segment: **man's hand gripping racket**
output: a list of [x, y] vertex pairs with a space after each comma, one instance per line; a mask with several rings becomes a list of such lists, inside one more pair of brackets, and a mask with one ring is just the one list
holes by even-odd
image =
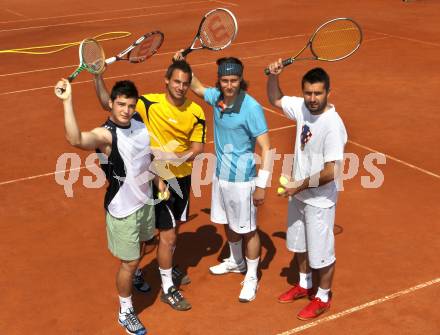
[[[90, 73], [95, 74], [101, 73], [105, 67], [105, 56], [104, 51], [99, 42], [94, 39], [86, 38], [80, 43], [79, 50], [79, 59], [80, 63], [77, 68], [67, 79], [70, 84], [84, 69]], [[57, 85], [56, 90], [59, 94], [56, 93], [57, 96], [61, 98], [66, 91], [66, 87], [70, 87], [70, 85]]]
[[[291, 64], [295, 61], [306, 60], [316, 60], [332, 62], [341, 60], [350, 56], [360, 47], [362, 40], [362, 31], [359, 25], [354, 21], [348, 18], [337, 18], [326, 22], [319, 27], [309, 39], [305, 46], [295, 55], [280, 62], [275, 62], [278, 64], [272, 64], [264, 70], [266, 75], [272, 74], [276, 75], [280, 73], [282, 68]], [[311, 55], [307, 57], [297, 58], [309, 47]]]

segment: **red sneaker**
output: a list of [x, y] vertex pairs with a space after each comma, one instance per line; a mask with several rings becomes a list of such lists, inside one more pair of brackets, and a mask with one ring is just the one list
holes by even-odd
[[302, 287], [298, 284], [294, 284], [293, 287], [278, 297], [278, 302], [283, 303], [289, 303], [294, 301], [295, 300], [302, 298], [306, 296], [311, 296], [312, 292], [312, 289], [306, 289]]
[[312, 301], [304, 308], [298, 313], [297, 318], [301, 320], [305, 320], [306, 321], [317, 317], [322, 314], [330, 308], [331, 300], [331, 296], [329, 296], [329, 301], [326, 303], [321, 301], [320, 298], [314, 297]]

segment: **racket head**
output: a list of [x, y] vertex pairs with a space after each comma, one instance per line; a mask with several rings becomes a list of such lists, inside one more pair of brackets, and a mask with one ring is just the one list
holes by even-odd
[[81, 65], [84, 69], [93, 74], [98, 74], [102, 72], [105, 66], [105, 54], [103, 49], [97, 40], [90, 38], [85, 38], [81, 43], [79, 49], [79, 56]]
[[229, 46], [237, 36], [238, 30], [238, 24], [234, 14], [230, 10], [223, 8], [216, 8], [205, 14], [200, 24], [198, 32], [198, 37], [203, 47], [215, 51], [221, 50]]
[[159, 31], [154, 31], [144, 35], [140, 38], [133, 44], [134, 48], [128, 53], [127, 58], [130, 63], [140, 63], [144, 61], [154, 55], [159, 49], [162, 45], [164, 40], [164, 34]]
[[347, 18], [337, 18], [326, 22], [317, 29], [310, 39], [310, 49], [312, 53], [318, 60], [331, 62], [334, 61], [338, 61], [348, 57], [354, 53], [361, 45], [363, 36], [361, 28], [354, 20]]

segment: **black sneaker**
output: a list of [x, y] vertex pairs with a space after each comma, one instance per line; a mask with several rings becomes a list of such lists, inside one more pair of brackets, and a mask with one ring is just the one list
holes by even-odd
[[192, 306], [189, 303], [183, 296], [179, 290], [174, 286], [171, 286], [168, 290], [168, 294], [162, 293], [161, 297], [161, 301], [168, 304], [174, 309], [180, 311], [185, 311], [190, 310]]
[[187, 285], [191, 283], [191, 281], [188, 275], [184, 273], [183, 272], [183, 271], [179, 269], [177, 265], [172, 268], [172, 277], [173, 283], [174, 283], [178, 286], [183, 285]]
[[125, 313], [119, 313], [119, 316], [118, 321], [121, 326], [125, 328], [126, 332], [133, 335], [145, 335], [147, 332], [146, 328], [143, 325], [135, 313], [133, 308], [131, 308]]
[[136, 271], [134, 275], [133, 276], [133, 286], [140, 292], [145, 293], [150, 291], [151, 289], [150, 285], [146, 282], [141, 271]]

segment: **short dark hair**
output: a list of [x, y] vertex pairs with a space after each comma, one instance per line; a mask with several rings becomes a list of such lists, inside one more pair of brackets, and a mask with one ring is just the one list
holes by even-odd
[[180, 70], [185, 73], [189, 74], [190, 78], [189, 78], [191, 83], [192, 79], [192, 70], [190, 65], [184, 60], [176, 60], [178, 61], [173, 61], [168, 68], [166, 72], [165, 76], [168, 80], [171, 79], [172, 75], [175, 70]]
[[329, 91], [330, 87], [330, 80], [329, 76], [325, 70], [319, 67], [310, 70], [303, 76], [302, 81], [302, 87], [303, 89], [306, 82], [311, 84], [320, 83], [324, 83], [324, 86], [327, 92]]
[[139, 96], [138, 91], [135, 85], [132, 81], [126, 80], [122, 80], [124, 81], [117, 81], [114, 85], [111, 91], [110, 97], [111, 101], [115, 101], [116, 97], [123, 96], [127, 98], [133, 98], [138, 99]]
[[[242, 68], [244, 72], [244, 66], [242, 62], [237, 58], [233, 57], [222, 57], [224, 58], [219, 58], [216, 62], [217, 65], [219, 66], [224, 63], [228, 63], [239, 64]], [[248, 87], [249, 86], [247, 81], [245, 81], [243, 75], [241, 78], [240, 85], [240, 89], [244, 91], [247, 91]], [[219, 77], [215, 85], [219, 90], [221, 86], [220, 87]]]

